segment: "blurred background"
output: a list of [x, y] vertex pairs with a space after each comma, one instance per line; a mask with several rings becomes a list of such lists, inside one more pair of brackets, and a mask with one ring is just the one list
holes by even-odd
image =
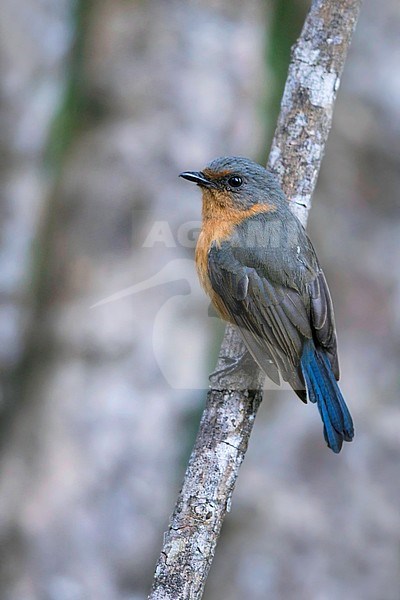
[[[266, 163], [291, 47], [300, 31], [308, 3], [302, 0], [191, 0], [2, 0], [0, 11], [0, 338], [1, 399], [0, 412], [0, 599], [5, 600], [143, 600], [147, 595], [156, 561], [194, 439], [223, 330], [218, 320], [208, 314], [208, 302], [197, 282], [192, 260], [200, 215], [199, 191], [176, 176], [182, 170], [201, 168], [216, 155], [241, 154]], [[400, 596], [400, 404], [400, 202], [400, 6], [398, 0], [365, 0], [336, 105], [334, 122], [308, 226], [329, 281], [336, 309], [343, 389], [356, 422], [356, 439], [337, 457], [326, 448], [316, 407], [303, 406], [292, 392], [268, 392], [261, 407], [206, 588], [205, 600], [313, 599], [398, 600]], [[116, 293], [114, 300], [93, 306]]]

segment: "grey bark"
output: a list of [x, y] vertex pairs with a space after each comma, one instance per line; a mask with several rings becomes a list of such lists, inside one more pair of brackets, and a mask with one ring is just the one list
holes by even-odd
[[[156, 568], [150, 600], [201, 599], [225, 515], [230, 508], [231, 498], [240, 467], [245, 455], [252, 428], [262, 397], [261, 374], [255, 369], [251, 375], [240, 369], [230, 376], [213, 378], [199, 430], [182, 486], [170, 523]], [[333, 108], [344, 64], [361, 6], [361, 0], [315, 0], [312, 4], [300, 37], [293, 51], [276, 130], [267, 166], [276, 173], [286, 194], [292, 202], [292, 209], [305, 225], [332, 120]], [[217, 369], [222, 369], [227, 359], [235, 359], [245, 350], [238, 333], [228, 325], [221, 347]]]

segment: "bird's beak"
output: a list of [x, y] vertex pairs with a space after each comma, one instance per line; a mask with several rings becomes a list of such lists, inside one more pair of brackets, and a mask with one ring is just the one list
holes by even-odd
[[185, 172], [180, 173], [179, 177], [181, 177], [185, 179], [195, 183], [200, 186], [205, 187], [212, 187], [215, 185], [209, 180], [208, 180], [202, 172], [187, 171]]

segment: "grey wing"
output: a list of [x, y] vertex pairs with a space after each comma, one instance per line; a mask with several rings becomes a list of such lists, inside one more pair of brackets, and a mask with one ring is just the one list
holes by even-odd
[[315, 340], [326, 350], [336, 380], [339, 380], [340, 375], [339, 368], [337, 347], [336, 330], [332, 301], [326, 279], [322, 270], [320, 270], [317, 276], [308, 286], [311, 303], [311, 321]]
[[240, 329], [247, 347], [261, 368], [266, 372], [279, 370], [284, 380], [289, 382], [295, 390], [304, 390], [304, 384], [299, 367], [304, 339], [313, 337], [305, 299], [298, 291], [281, 284], [270, 282], [260, 270], [243, 264], [243, 255], [240, 262], [236, 260], [234, 254], [229, 247], [225, 246], [220, 249], [214, 247], [210, 250], [208, 267], [212, 287], [222, 300], [233, 320]]

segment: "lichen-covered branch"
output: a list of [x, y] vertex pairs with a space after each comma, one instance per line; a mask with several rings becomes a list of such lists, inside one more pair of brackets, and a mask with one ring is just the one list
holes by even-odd
[[287, 80], [281, 104], [281, 108], [267, 166], [278, 175], [283, 188], [289, 199], [296, 203], [292, 208], [305, 226], [313, 192], [315, 187], [332, 121], [333, 109], [347, 53], [358, 16], [362, 0], [314, 0], [300, 37], [293, 49]]
[[[156, 568], [150, 600], [197, 600], [201, 598], [225, 514], [229, 510], [232, 493], [247, 447], [253, 424], [262, 396], [261, 375], [255, 367], [252, 374], [240, 369], [230, 376], [214, 377], [184, 480]], [[292, 204], [293, 210], [305, 225], [332, 120], [333, 108], [346, 56], [361, 6], [361, 0], [314, 0], [299, 39], [293, 50], [279, 117], [267, 167], [275, 172]], [[245, 351], [239, 335], [233, 327], [228, 326], [222, 343], [217, 369], [221, 369], [229, 359], [235, 359]]]

